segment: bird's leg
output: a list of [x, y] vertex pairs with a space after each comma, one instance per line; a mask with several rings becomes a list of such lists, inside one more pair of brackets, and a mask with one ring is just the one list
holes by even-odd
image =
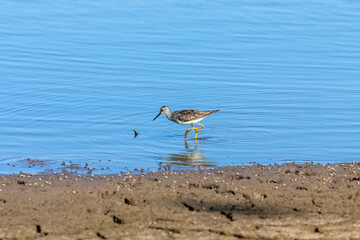
[[197, 124], [201, 126], [202, 127], [196, 128], [194, 129], [200, 129], [204, 128], [204, 125], [203, 125], [199, 123], [195, 123]]
[[195, 129], [196, 128], [192, 125], [194, 124], [191, 124], [193, 128], [191, 129], [187, 129], [187, 131], [185, 133], [185, 137], [183, 138], [187, 138], [187, 135], [190, 131]]
[[197, 124], [201, 126], [201, 127], [196, 128], [192, 129], [196, 131], [195, 138], [196, 140], [197, 136], [197, 133], [198, 135], [197, 129], [201, 129], [204, 128], [204, 125], [197, 123], [195, 124]]

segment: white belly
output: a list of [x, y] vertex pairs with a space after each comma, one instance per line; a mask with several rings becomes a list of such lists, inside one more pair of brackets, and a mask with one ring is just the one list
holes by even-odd
[[189, 125], [199, 122], [203, 119], [205, 118], [201, 118], [199, 119], [198, 119], [186, 122], [178, 120], [176, 120], [176, 123], [183, 125]]

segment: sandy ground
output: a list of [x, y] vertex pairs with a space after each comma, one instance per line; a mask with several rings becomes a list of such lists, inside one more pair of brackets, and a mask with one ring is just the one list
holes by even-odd
[[319, 165], [311, 164], [276, 166], [249, 166], [227, 167], [204, 171], [162, 172], [135, 175], [79, 176], [60, 174], [49, 174], [44, 176], [28, 175], [0, 176], [0, 239], [360, 239], [360, 162], [332, 165]]

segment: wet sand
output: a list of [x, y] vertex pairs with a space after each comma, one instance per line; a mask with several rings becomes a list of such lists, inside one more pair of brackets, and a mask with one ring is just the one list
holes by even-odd
[[283, 166], [244, 166], [226, 167], [203, 171], [161, 172], [131, 175], [110, 175], [102, 176], [50, 174], [44, 176], [28, 175], [0, 176], [0, 239], [360, 239], [360, 163], [346, 163], [336, 165], [294, 164]]

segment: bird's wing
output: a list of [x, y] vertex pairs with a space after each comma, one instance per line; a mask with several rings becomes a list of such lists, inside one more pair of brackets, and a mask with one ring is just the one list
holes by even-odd
[[173, 117], [181, 121], [190, 121], [196, 119], [202, 118], [212, 114], [216, 112], [217, 112], [217, 110], [213, 111], [206, 111], [188, 110], [179, 110], [181, 111], [176, 111], [172, 114], [174, 115]]

